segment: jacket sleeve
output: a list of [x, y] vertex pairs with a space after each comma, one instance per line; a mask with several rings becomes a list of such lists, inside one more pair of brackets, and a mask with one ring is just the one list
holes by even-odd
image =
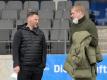
[[72, 21], [70, 21], [70, 26], [69, 35], [70, 47], [72, 44], [72, 33], [73, 35], [72, 31], [73, 33], [72, 28]]
[[19, 52], [21, 41], [21, 31], [19, 30], [15, 33], [13, 41], [13, 67], [14, 67], [20, 64], [19, 59]]
[[92, 35], [92, 39], [90, 43], [90, 46], [95, 47], [99, 46], [98, 45], [98, 36], [97, 29], [94, 23], [92, 22], [91, 21], [88, 27], [88, 30], [91, 35]]
[[47, 47], [46, 40], [44, 34], [43, 35], [42, 41], [43, 39], [42, 43], [43, 47], [43, 53], [42, 62], [44, 65], [45, 68], [46, 62], [47, 51]]

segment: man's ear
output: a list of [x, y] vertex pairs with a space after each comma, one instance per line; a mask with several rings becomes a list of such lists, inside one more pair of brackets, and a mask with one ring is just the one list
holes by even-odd
[[78, 17], [82, 16], [83, 14], [83, 12], [79, 11], [78, 13]]
[[83, 13], [81, 11], [77, 11], [79, 12], [77, 13], [81, 15]]

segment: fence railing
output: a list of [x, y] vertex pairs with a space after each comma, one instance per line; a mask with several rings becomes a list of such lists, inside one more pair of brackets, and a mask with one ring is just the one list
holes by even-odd
[[[69, 36], [69, 31], [70, 29], [42, 29], [44, 33], [46, 37], [47, 47], [48, 54], [64, 54], [68, 53], [70, 47]], [[15, 33], [13, 30], [17, 30], [16, 29], [12, 29], [9, 31], [11, 31], [9, 36], [9, 40], [0, 40], [0, 54], [11, 54], [12, 52], [12, 38], [14, 35], [12, 32], [13, 31]], [[102, 53], [106, 53], [107, 51], [107, 27], [98, 27], [99, 44], [100, 48]], [[0, 37], [0, 38], [5, 37], [7, 36], [4, 36]], [[45, 30], [45, 33], [44, 31]]]

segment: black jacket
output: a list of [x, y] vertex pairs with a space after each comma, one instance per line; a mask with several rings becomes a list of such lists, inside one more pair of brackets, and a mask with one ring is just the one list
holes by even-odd
[[44, 34], [39, 28], [35, 28], [31, 31], [28, 27], [25, 26], [27, 25], [23, 25], [19, 30], [18, 29], [14, 36], [13, 43], [13, 65], [14, 67], [18, 65], [37, 65], [35, 66], [39, 65], [43, 65], [43, 67], [46, 63], [46, 53], [47, 55], [46, 47], [46, 43]]

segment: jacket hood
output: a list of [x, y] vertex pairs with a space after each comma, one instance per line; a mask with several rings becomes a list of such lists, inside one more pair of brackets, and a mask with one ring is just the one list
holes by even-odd
[[33, 32], [35, 34], [39, 34], [40, 32], [40, 31], [39, 27], [35, 28], [32, 29], [34, 30], [30, 30], [29, 27], [25, 27], [27, 26], [27, 23], [23, 23], [25, 24], [19, 25], [17, 26], [17, 30], [22, 29], [23, 30], [27, 30]]
[[79, 31], [74, 33], [72, 38], [74, 43], [80, 43], [88, 37], [92, 36], [91, 35], [88, 31]]

